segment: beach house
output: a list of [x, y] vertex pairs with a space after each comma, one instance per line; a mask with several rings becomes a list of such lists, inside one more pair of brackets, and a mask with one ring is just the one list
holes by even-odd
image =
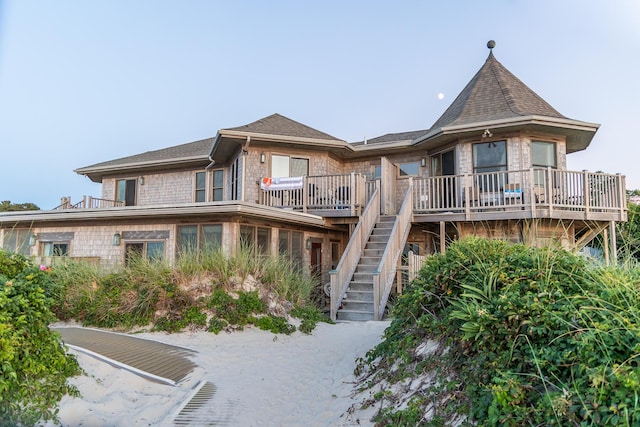
[[173, 261], [182, 252], [218, 246], [232, 253], [242, 244], [253, 244], [263, 254], [282, 254], [318, 276], [330, 295], [329, 311], [334, 319], [380, 319], [407, 253], [425, 255], [445, 250], [448, 242], [471, 234], [537, 245], [556, 243], [577, 251], [599, 235], [604, 235], [608, 254], [615, 254], [615, 222], [626, 221], [625, 177], [620, 174], [567, 170], [566, 155], [588, 148], [600, 125], [567, 118], [562, 115], [503, 66], [490, 52], [485, 62], [442, 115], [422, 130], [388, 134], [358, 142], [347, 142], [276, 113], [242, 126], [220, 129], [215, 137], [78, 168], [76, 172], [101, 185], [101, 197], [62, 198], [60, 205], [50, 210], [5, 213], [0, 215], [0, 243], [3, 248], [28, 255], [47, 265], [64, 256], [108, 266], [126, 263], [131, 253]]

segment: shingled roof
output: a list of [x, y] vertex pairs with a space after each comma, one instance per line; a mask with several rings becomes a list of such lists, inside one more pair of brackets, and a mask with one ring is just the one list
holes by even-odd
[[247, 133], [275, 135], [303, 138], [334, 140], [339, 140], [339, 139], [325, 133], [276, 113], [248, 124], [237, 127], [224, 129], [221, 131], [237, 131]]
[[175, 163], [182, 161], [207, 162], [209, 151], [213, 143], [213, 138], [204, 139], [179, 145], [157, 150], [149, 151], [143, 153], [111, 160], [80, 168], [75, 170], [76, 173], [89, 176], [95, 182], [99, 182], [101, 176], [103, 172], [134, 168], [144, 166], [151, 166], [156, 164]]
[[429, 130], [420, 130], [416, 131], [413, 131], [397, 133], [391, 133], [383, 135], [378, 137], [352, 143], [353, 146], [371, 145], [387, 143], [395, 143], [411, 141], [427, 133]]
[[567, 119], [533, 91], [495, 59], [491, 51], [485, 63], [440, 118], [435, 122], [430, 131], [449, 126], [463, 125], [526, 116], [543, 116], [563, 119]]

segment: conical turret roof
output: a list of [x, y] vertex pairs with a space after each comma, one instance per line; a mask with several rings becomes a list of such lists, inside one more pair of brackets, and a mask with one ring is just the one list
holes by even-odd
[[449, 107], [430, 129], [432, 130], [444, 127], [491, 121], [526, 116], [542, 116], [567, 119], [509, 71], [495, 58], [491, 51], [484, 64]]

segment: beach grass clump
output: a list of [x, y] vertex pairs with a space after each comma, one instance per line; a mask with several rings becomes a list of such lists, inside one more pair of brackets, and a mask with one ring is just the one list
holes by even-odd
[[81, 370], [75, 358], [66, 352], [60, 342], [58, 334], [49, 329], [49, 324], [56, 320], [50, 308], [53, 302], [54, 285], [49, 276], [49, 270], [43, 266], [34, 266], [24, 256], [0, 250], [0, 372], [0, 426], [33, 425], [40, 420], [56, 420], [57, 408], [60, 399], [65, 395], [78, 396], [77, 389], [67, 382], [68, 378], [79, 374]]
[[[361, 368], [379, 368], [368, 377], [368, 386], [386, 384], [387, 390], [411, 383], [413, 392], [400, 396], [386, 396], [377, 420], [380, 424], [412, 425], [417, 419], [420, 425], [446, 425], [462, 421], [479, 426], [563, 425], [639, 425], [640, 420], [640, 274], [637, 269], [591, 265], [583, 257], [558, 248], [533, 248], [501, 241], [471, 238], [452, 243], [446, 253], [428, 258], [419, 275], [398, 300], [392, 314], [393, 320], [381, 344], [369, 353]], [[424, 351], [426, 343], [433, 343], [433, 350]]]
[[[311, 298], [313, 288], [318, 286], [317, 280], [304, 272], [284, 256], [264, 256], [254, 248], [244, 247], [232, 256], [219, 249], [182, 253], [177, 259], [174, 267], [161, 260], [148, 259], [131, 253], [125, 267], [106, 270], [88, 264], [70, 261], [58, 263], [50, 273], [56, 284], [54, 311], [60, 320], [76, 320], [86, 325], [124, 330], [149, 326], [154, 330], [174, 332], [186, 329], [205, 329], [215, 332], [223, 330], [240, 329], [251, 324], [281, 333], [291, 333], [292, 327], [283, 326], [280, 318], [288, 322], [299, 313], [302, 317], [301, 330], [309, 334], [320, 319], [327, 320]], [[270, 316], [271, 320], [256, 320]]]

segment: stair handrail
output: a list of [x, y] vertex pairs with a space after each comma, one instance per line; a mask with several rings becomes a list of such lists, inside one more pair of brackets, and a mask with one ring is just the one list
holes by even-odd
[[381, 320], [383, 316], [385, 307], [390, 293], [396, 271], [398, 260], [404, 248], [411, 227], [413, 210], [413, 182], [409, 178], [409, 185], [401, 206], [400, 210], [393, 225], [389, 239], [381, 258], [377, 270], [373, 275], [373, 298], [374, 320]]
[[372, 194], [370, 199], [361, 215], [338, 264], [335, 269], [329, 272], [330, 278], [330, 298], [331, 296], [330, 311], [331, 319], [335, 321], [337, 318], [337, 312], [340, 305], [345, 296], [348, 284], [356, 269], [364, 248], [374, 227], [378, 220], [380, 213], [380, 205], [379, 188], [376, 188]]

